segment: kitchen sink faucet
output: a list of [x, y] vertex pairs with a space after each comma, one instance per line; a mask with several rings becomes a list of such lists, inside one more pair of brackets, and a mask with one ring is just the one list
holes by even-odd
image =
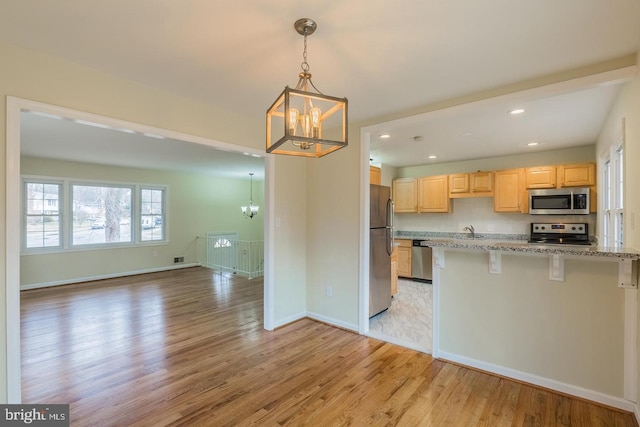
[[468, 225], [470, 226], [465, 226], [463, 229], [463, 231], [468, 231], [470, 234], [471, 238], [475, 238], [475, 231], [473, 225]]

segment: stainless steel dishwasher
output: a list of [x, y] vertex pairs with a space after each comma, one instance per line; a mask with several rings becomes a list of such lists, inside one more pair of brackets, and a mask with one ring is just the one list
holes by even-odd
[[411, 263], [411, 271], [413, 280], [426, 281], [432, 281], [432, 248], [427, 246], [421, 246], [422, 240], [413, 240], [412, 244]]

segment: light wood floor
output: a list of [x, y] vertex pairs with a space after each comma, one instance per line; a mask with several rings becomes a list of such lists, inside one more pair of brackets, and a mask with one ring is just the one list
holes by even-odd
[[636, 426], [634, 416], [433, 359], [429, 356], [309, 320], [302, 320], [272, 332], [263, 331], [262, 282], [223, 275], [204, 268], [192, 268], [186, 270], [151, 274], [54, 288], [22, 292], [22, 374], [24, 403], [70, 403], [71, 426], [231, 426], [242, 425], [381, 426], [385, 425], [524, 426]]

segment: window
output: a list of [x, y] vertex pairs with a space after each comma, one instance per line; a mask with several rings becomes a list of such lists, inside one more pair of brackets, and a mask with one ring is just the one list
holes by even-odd
[[141, 241], [164, 240], [164, 189], [141, 188]]
[[602, 230], [602, 245], [610, 247], [622, 247], [624, 244], [624, 174], [623, 166], [624, 162], [624, 153], [622, 141], [618, 142], [603, 159], [603, 187], [604, 191], [603, 198]]
[[49, 252], [63, 250], [87, 250], [106, 246], [123, 246], [167, 242], [167, 187], [132, 184], [85, 182], [73, 182], [67, 179], [61, 179], [23, 176], [23, 250], [27, 253]]
[[24, 184], [24, 210], [25, 214], [24, 218], [25, 240], [24, 244], [26, 248], [40, 248], [61, 247], [61, 184], [50, 182], [30, 182], [26, 181]]
[[104, 186], [73, 184], [72, 189], [72, 213], [73, 217], [72, 224], [72, 245], [80, 245], [132, 242], [131, 222], [132, 204], [132, 187]]

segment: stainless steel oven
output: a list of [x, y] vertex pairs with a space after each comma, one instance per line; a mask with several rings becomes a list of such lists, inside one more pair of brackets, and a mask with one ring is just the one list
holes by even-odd
[[540, 244], [588, 245], [592, 244], [589, 234], [588, 223], [531, 223], [531, 230], [529, 243]]
[[587, 187], [583, 188], [544, 189], [529, 190], [529, 214], [536, 214], [555, 215], [560, 214], [564, 215], [579, 214], [589, 214], [590, 200], [590, 189]]

